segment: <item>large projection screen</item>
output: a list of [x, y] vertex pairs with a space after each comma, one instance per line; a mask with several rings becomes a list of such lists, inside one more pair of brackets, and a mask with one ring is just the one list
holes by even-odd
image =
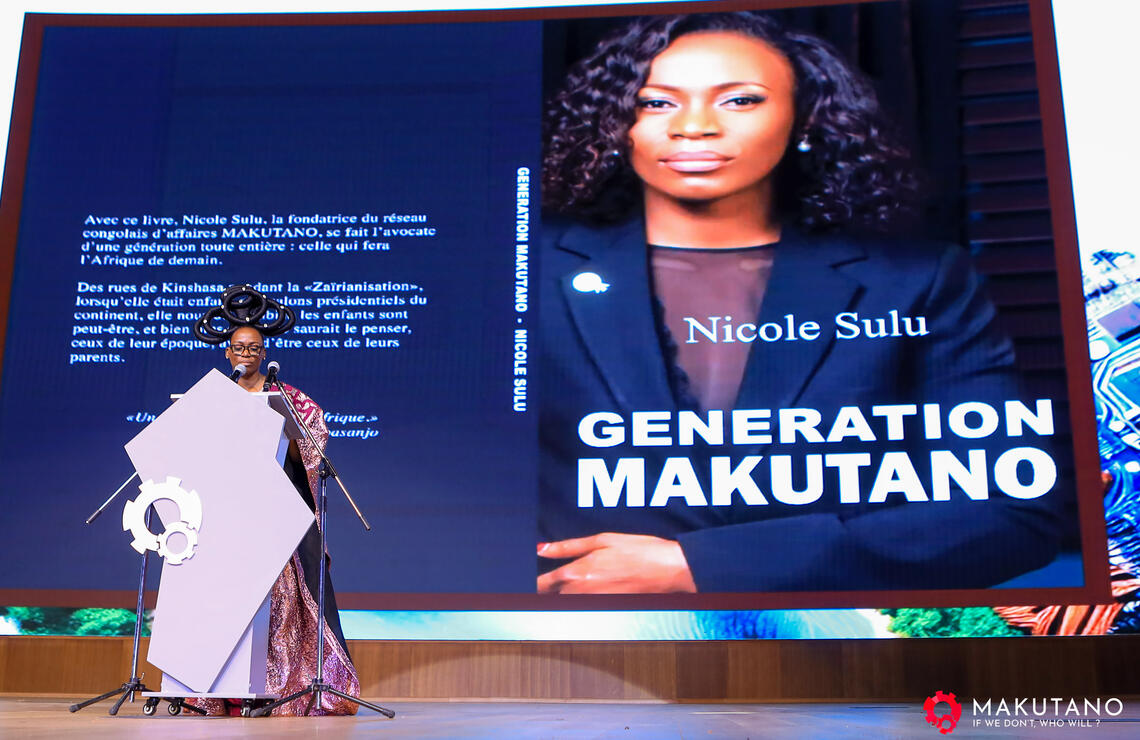
[[[1044, 143], [1047, 186], [975, 176], [958, 109], [937, 94], [956, 75], [953, 38], [918, 55], [909, 80], [893, 74], [890, 56], [853, 50], [841, 19], [859, 5], [752, 4], [827, 42], [872, 80], [888, 120], [926, 175], [918, 219], [875, 236], [788, 215], [773, 247], [757, 314], [731, 319], [719, 290], [689, 296], [688, 315], [672, 315], [667, 264], [685, 244], [653, 244], [642, 150], [627, 130], [590, 177], [627, 179], [633, 202], [553, 213], [543, 184], [560, 131], [543, 126], [543, 110], [584, 60], [646, 7], [387, 15], [173, 16], [27, 16], [2, 207], [4, 258], [11, 263], [0, 392], [0, 460], [11, 484], [0, 540], [8, 568], [0, 579], [0, 603], [99, 604], [132, 588], [134, 555], [113, 520], [84, 528], [81, 521], [131, 471], [120, 447], [211, 367], [225, 366], [220, 351], [194, 340], [189, 328], [230, 284], [249, 283], [298, 312], [298, 329], [268, 344], [284, 378], [323, 405], [337, 468], [375, 527], [366, 533], [334, 491], [331, 535], [339, 604], [354, 609], [723, 609], [1099, 603], [1110, 597], [1096, 422], [1113, 423], [1124, 452], [1135, 406], [1093, 405], [1089, 383], [1106, 382], [1108, 404], [1124, 376], [1093, 377], [1087, 363], [1090, 338], [1124, 362], [1134, 306], [1112, 302], [1095, 338], [1085, 323], [1050, 5], [1030, 3], [1036, 116], [1024, 130]], [[809, 157], [844, 189], [827, 207], [894, 198], [884, 129], [837, 128], [816, 109], [789, 119], [771, 181], [779, 187]], [[990, 236], [1008, 225], [973, 230], [975, 200], [1034, 197], [1046, 219], [1048, 248]], [[668, 116], [669, 95], [608, 104], [618, 89], [584, 87], [565, 100], [573, 115]], [[692, 364], [731, 345], [744, 345], [733, 398], [710, 401]], [[689, 146], [687, 164], [656, 161], [682, 180], [713, 180], [699, 150]], [[1043, 377], [1033, 350], [1044, 336], [1065, 357], [1064, 369]], [[655, 552], [674, 558], [680, 546], [688, 578], [652, 577]], [[219, 422], [218, 446], [241, 445], [241, 426]], [[709, 104], [743, 108], [772, 102], [739, 96]], [[571, 150], [562, 167], [587, 178], [573, 158], [608, 153]], [[879, 156], [883, 164], [846, 178], [842, 169]], [[898, 4], [873, 3], [886, 29]], [[694, 138], [665, 128], [659, 143]], [[689, 89], [665, 79], [655, 92]]]

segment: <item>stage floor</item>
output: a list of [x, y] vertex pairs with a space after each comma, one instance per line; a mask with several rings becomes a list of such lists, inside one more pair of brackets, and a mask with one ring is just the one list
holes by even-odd
[[[789, 738], [946, 738], [925, 722], [919, 704], [650, 704], [450, 702], [377, 702], [398, 712], [392, 721], [368, 711], [352, 717], [292, 718], [207, 718], [193, 715], [169, 716], [164, 702], [154, 717], [142, 715], [142, 703], [126, 704], [117, 717], [108, 716], [109, 701], [71, 714], [67, 708], [75, 699], [0, 696], [0, 737], [27, 738], [54, 738], [73, 734], [91, 738], [136, 738], [175, 737], [185, 739], [319, 737], [323, 740], [358, 737], [423, 738], [492, 738], [496, 740], [547, 738]], [[1140, 737], [1140, 700], [1124, 700], [1124, 711], [1114, 718], [1105, 717], [1082, 726], [1041, 727], [1038, 720], [1033, 726], [1012, 727], [1003, 723], [1018, 718], [992, 717], [999, 726], [975, 726], [968, 703], [953, 737], [984, 738], [1072, 738], [1074, 732], [1099, 740]]]

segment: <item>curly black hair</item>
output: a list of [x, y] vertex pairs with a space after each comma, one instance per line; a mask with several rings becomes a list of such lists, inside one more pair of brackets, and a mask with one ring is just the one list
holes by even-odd
[[908, 151], [898, 142], [883, 116], [871, 84], [842, 59], [832, 46], [818, 37], [786, 28], [769, 16], [751, 11], [642, 17], [600, 42], [592, 54], [574, 65], [563, 89], [548, 102], [544, 116], [543, 205], [552, 211], [597, 222], [624, 220], [641, 200], [641, 184], [628, 162], [628, 132], [636, 118], [636, 95], [644, 85], [653, 59], [679, 36], [704, 31], [734, 31], [766, 42], [789, 59], [795, 74], [795, 119], [791, 142], [809, 141], [810, 151], [790, 151], [776, 172], [776, 208], [781, 217], [805, 231], [884, 231], [911, 216], [917, 203], [917, 177]]

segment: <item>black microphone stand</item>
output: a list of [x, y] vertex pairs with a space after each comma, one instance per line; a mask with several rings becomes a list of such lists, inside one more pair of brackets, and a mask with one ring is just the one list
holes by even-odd
[[331, 477], [338, 485], [367, 531], [371, 531], [371, 527], [351, 496], [340, 480], [331, 462], [317, 443], [307, 425], [301, 420], [291, 399], [282, 388], [281, 393], [294, 421], [308, 440], [321, 456], [319, 471], [320, 480], [317, 503], [320, 564], [318, 582], [318, 606], [317, 672], [308, 687], [271, 703], [252, 710], [250, 717], [266, 716], [274, 709], [305, 695], [312, 695], [309, 706], [320, 706], [322, 693], [328, 693], [375, 711], [389, 718], [396, 716], [394, 711], [349, 695], [326, 683], [323, 676], [324, 662], [326, 567], [326, 544], [327, 479]]
[[[150, 691], [143, 683], [138, 671], [140, 643], [144, 609], [144, 593], [148, 562], [149, 549], [144, 551], [141, 557], [136, 605], [136, 614], [132, 650], [131, 678], [118, 688], [95, 697], [70, 706], [69, 711], [74, 713], [86, 707], [117, 695], [122, 694], [109, 710], [109, 715], [115, 716], [128, 697], [133, 703], [136, 692], [145, 692]], [[109, 499], [86, 520], [86, 524], [91, 524], [110, 504], [115, 497], [137, 476], [137, 472], [129, 477]], [[149, 528], [153, 507], [148, 507], [145, 516], [146, 525]]]

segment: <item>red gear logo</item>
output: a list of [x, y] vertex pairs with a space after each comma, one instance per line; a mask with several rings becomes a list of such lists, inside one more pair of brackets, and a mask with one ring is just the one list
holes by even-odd
[[[952, 733], [957, 725], [962, 713], [962, 706], [957, 700], [955, 694], [951, 693], [945, 694], [940, 689], [932, 696], [927, 698], [924, 703], [925, 717], [927, 722], [938, 729], [940, 733], [946, 735]], [[939, 715], [934, 715], [934, 708], [939, 702], [944, 702], [950, 706], [950, 712]]]

